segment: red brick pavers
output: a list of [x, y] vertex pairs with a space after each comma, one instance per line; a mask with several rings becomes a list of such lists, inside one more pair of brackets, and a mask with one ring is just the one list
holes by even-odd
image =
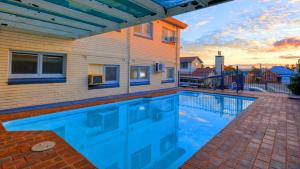
[[180, 168], [185, 169], [216, 169], [234, 169], [232, 168], [241, 169], [300, 169], [300, 101], [288, 99], [286, 95], [272, 94], [259, 94], [243, 92], [241, 95], [252, 96], [258, 96], [258, 99], [226, 127], [207, 144], [203, 147]]
[[[257, 101], [247, 108], [238, 118], [234, 120], [184, 164], [181, 168], [185, 169], [228, 168], [234, 168], [241, 169], [245, 168], [292, 169], [300, 169], [300, 150], [299, 146], [300, 142], [300, 101], [292, 100], [288, 99], [286, 95], [242, 92], [239, 95], [258, 97]], [[95, 168], [92, 164], [54, 133], [50, 131], [6, 132], [2, 125], [0, 125], [0, 169], [10, 169], [22, 168], [33, 169], [47, 168], [51, 169], [68, 168]], [[142, 97], [153, 97], [177, 92], [173, 90], [163, 92], [113, 99], [108, 100], [47, 109], [0, 115], [0, 122], [43, 114], [89, 106], [102, 104]], [[40, 153], [34, 153], [30, 151], [30, 147], [36, 143], [44, 140], [54, 140], [57, 144], [56, 148]], [[227, 91], [223, 92], [219, 91], [204, 91], [207, 92], [236, 94], [233, 92]], [[183, 89], [186, 90], [198, 90], [196, 89]]]

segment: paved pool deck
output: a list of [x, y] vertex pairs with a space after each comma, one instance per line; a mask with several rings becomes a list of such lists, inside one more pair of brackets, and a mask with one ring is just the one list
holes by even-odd
[[[300, 101], [289, 99], [286, 95], [280, 94], [266, 94], [251, 92], [241, 92], [237, 95], [255, 97], [258, 99], [218, 134], [187, 161], [181, 168], [186, 169], [212, 169], [216, 168], [221, 169], [228, 169], [232, 168], [241, 169], [247, 168], [270, 169], [300, 169]], [[1, 124], [0, 127], [0, 169], [17, 169], [21, 168], [32, 169], [65, 169], [80, 168], [84, 169], [97, 168], [52, 131], [37, 131], [7, 132]], [[143, 97], [152, 97], [174, 93], [178, 90], [168, 90], [155, 93], [145, 94], [79, 104], [60, 107], [36, 110], [14, 113], [0, 115], [0, 123], [11, 120], [56, 112], [66, 110], [126, 100]], [[42, 152], [30, 152], [31, 146], [41, 141], [47, 140], [54, 140], [57, 144], [53, 149]], [[185, 88], [184, 90], [189, 90], [236, 95], [235, 91], [218, 91], [194, 89]]]

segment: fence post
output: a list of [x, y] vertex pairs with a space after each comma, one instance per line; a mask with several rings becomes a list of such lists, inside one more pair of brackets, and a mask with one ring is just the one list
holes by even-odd
[[239, 69], [237, 65], [236, 67], [236, 92], [238, 95], [239, 89], [239, 79], [238, 75]]
[[221, 89], [224, 90], [224, 72], [221, 68]]

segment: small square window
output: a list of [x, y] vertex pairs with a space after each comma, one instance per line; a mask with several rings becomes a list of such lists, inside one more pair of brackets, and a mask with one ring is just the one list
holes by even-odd
[[174, 68], [167, 68], [166, 75], [167, 76], [166, 79], [169, 80], [174, 80], [174, 71], [175, 73]]
[[130, 77], [131, 81], [149, 81], [149, 79], [150, 67], [148, 66], [132, 66], [130, 72]]
[[105, 81], [106, 83], [113, 82], [118, 82], [119, 66], [105, 66]]
[[165, 42], [176, 42], [176, 36], [175, 31], [167, 29], [168, 28], [163, 28], [162, 33], [162, 41]]
[[143, 24], [134, 26], [134, 33], [137, 35], [144, 36], [150, 38], [152, 37], [153, 32], [152, 25], [153, 27], [152, 23], [147, 23]]

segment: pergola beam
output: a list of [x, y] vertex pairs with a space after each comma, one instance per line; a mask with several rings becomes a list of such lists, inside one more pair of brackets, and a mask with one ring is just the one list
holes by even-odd
[[159, 15], [165, 15], [166, 12], [164, 8], [158, 4], [157, 4], [154, 2], [150, 0], [128, 0], [138, 5], [155, 13]]
[[11, 23], [13, 22], [17, 23], [21, 23], [25, 24], [30, 25], [47, 28], [49, 29], [66, 32], [71, 33], [80, 37], [88, 36], [92, 33], [90, 31], [82, 30], [83, 29], [78, 29], [62, 25], [56, 24], [51, 23], [27, 18], [21, 17], [14, 15], [1, 12], [0, 13], [0, 18], [3, 22], [7, 21]]
[[39, 26], [31, 25], [24, 23], [19, 22], [19, 23], [0, 19], [0, 28], [9, 28], [23, 30], [32, 32], [32, 31], [44, 34], [51, 35], [55, 35], [61, 37], [70, 38], [75, 39], [80, 37], [72, 33], [62, 31], [49, 28], [47, 28]]
[[76, 28], [84, 29], [85, 30], [89, 30], [95, 32], [99, 32], [97, 33], [103, 32], [103, 28], [101, 27], [96, 26], [88, 24], [78, 21], [65, 18], [58, 16], [53, 15], [29, 9], [20, 7], [5, 3], [1, 2], [0, 3], [0, 11], [17, 15], [24, 16], [31, 18], [33, 18], [47, 22], [53, 23], [57, 23], [62, 25], [69, 26]]
[[75, 10], [49, 2], [42, 0], [22, 0], [22, 1], [18, 3], [21, 3], [32, 6], [38, 6], [38, 8], [48, 11], [54, 12], [58, 13], [62, 15], [66, 15], [70, 17], [75, 18], [95, 24], [104, 26], [108, 27], [112, 27], [117, 28], [117, 23], [111, 21], [85, 13]]
[[128, 22], [134, 22], [138, 19], [137, 18], [130, 14], [119, 10], [115, 8], [109, 7], [108, 6], [101, 3], [95, 0], [84, 1], [82, 0], [73, 0], [73, 1], [88, 7], [95, 10], [99, 12], [106, 13], [114, 17], [119, 18]]

